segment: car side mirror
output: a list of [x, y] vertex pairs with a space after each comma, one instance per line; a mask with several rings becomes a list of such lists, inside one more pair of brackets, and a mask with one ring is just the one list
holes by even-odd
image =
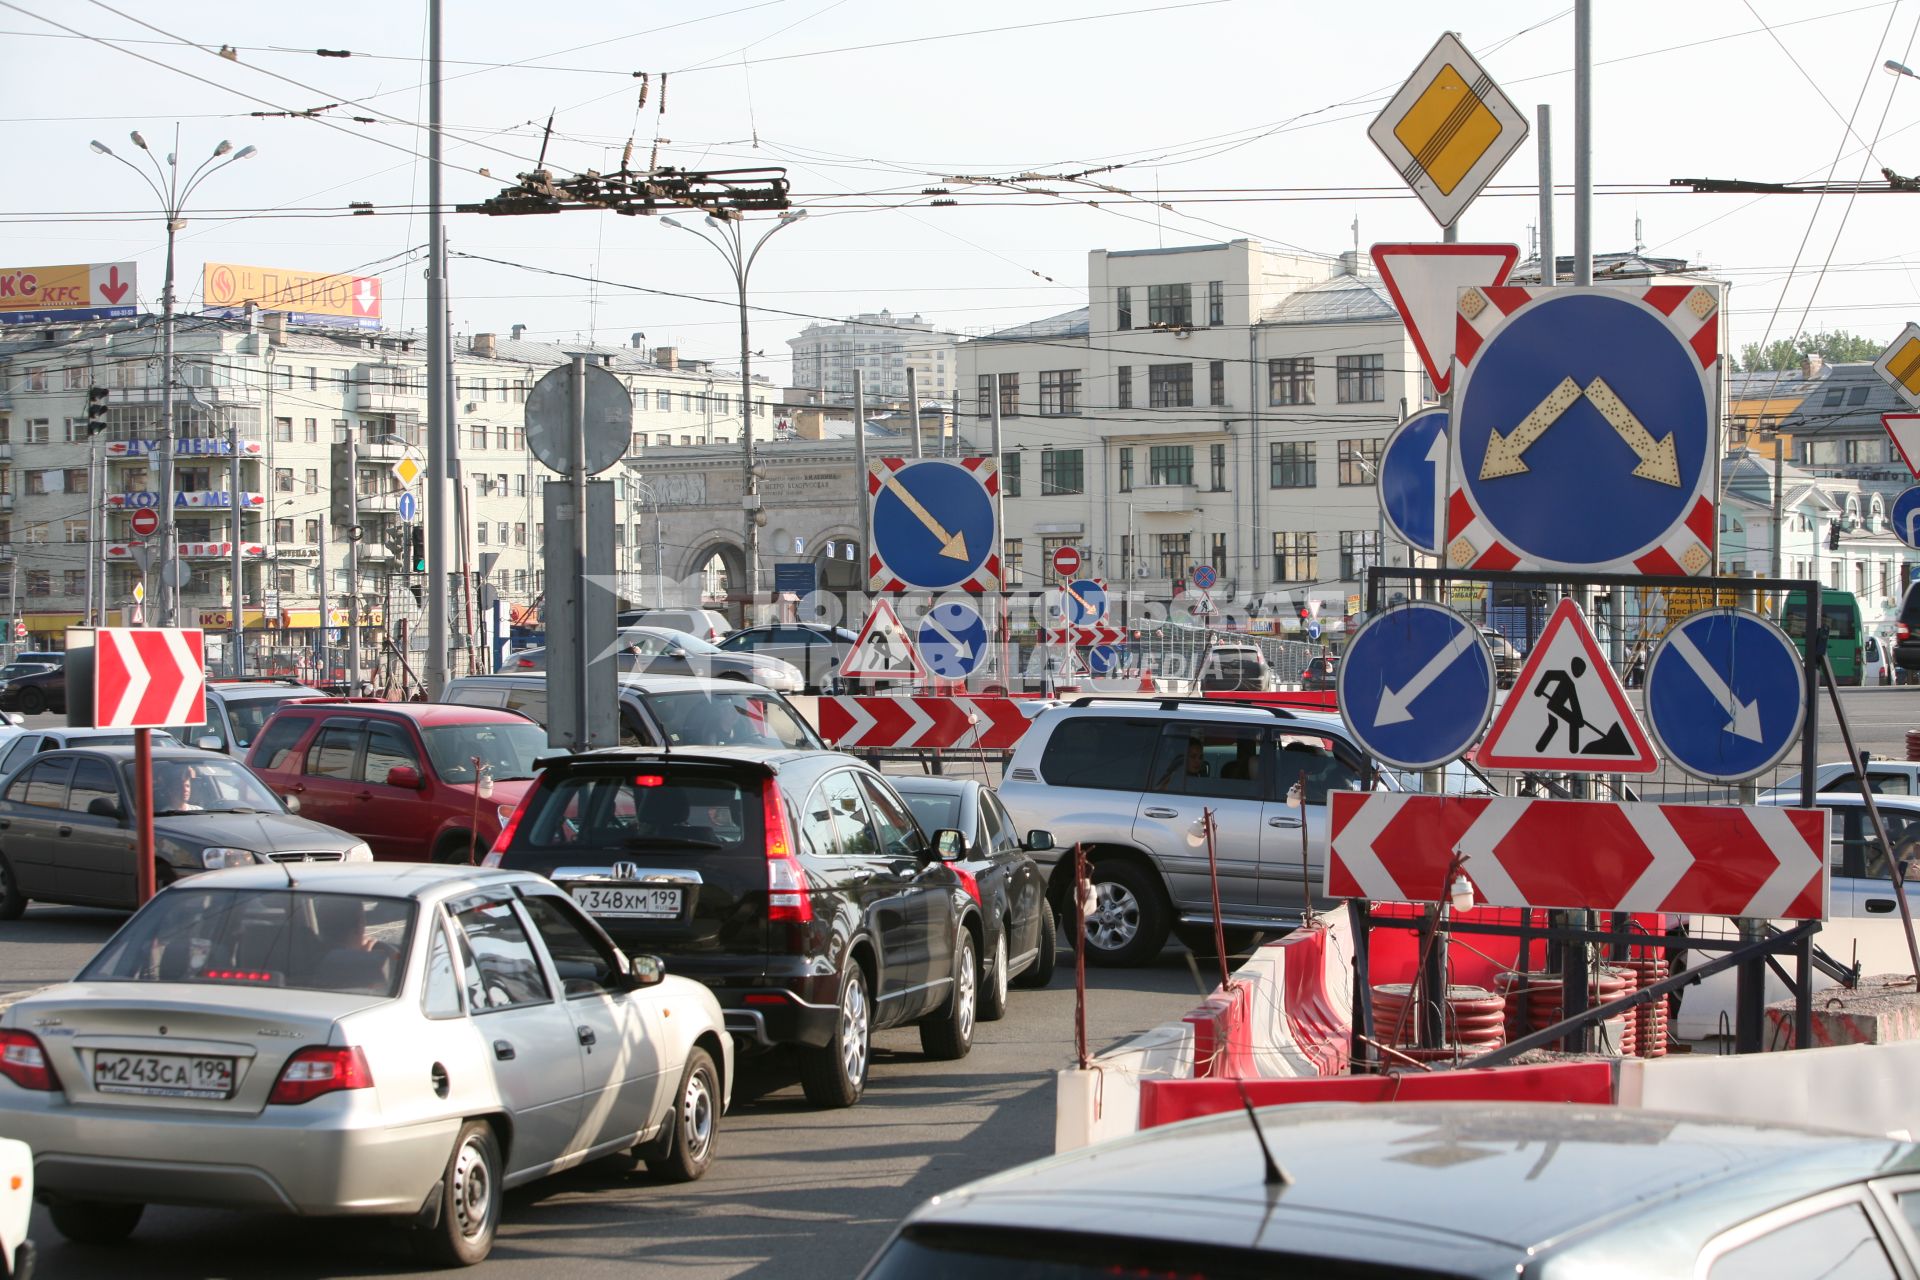
[[210, 751], [220, 751], [223, 745], [222, 740], [218, 735], [210, 734], [197, 736], [193, 741], [193, 745], [197, 748]]
[[1036, 852], [1048, 850], [1054, 847], [1054, 838], [1052, 833], [1044, 829], [1032, 829], [1027, 833], [1024, 848], [1028, 851]]
[[124, 819], [124, 813], [118, 800], [108, 796], [98, 796], [89, 802], [86, 812], [90, 816], [102, 817], [118, 820]]
[[629, 954], [627, 958], [628, 962], [628, 976], [634, 988], [642, 988], [657, 985], [663, 980], [667, 972], [665, 961], [657, 955], [647, 954]]
[[420, 790], [423, 786], [421, 774], [417, 768], [407, 765], [398, 765], [389, 769], [385, 779], [386, 785], [398, 788]]
[[281, 796], [283, 805], [288, 813], [298, 815], [301, 805], [298, 796], [292, 795]]
[[946, 862], [956, 861], [964, 858], [967, 853], [967, 843], [965, 835], [957, 829], [948, 828], [937, 831], [934, 836], [933, 843], [935, 851], [940, 860]]

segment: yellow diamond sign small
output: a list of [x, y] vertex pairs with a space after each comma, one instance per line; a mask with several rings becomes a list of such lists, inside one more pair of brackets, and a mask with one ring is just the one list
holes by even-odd
[[1454, 34], [1446, 33], [1368, 129], [1369, 136], [1442, 225], [1451, 225], [1528, 135], [1526, 119], [1472, 57]]
[[1912, 406], [1920, 409], [1920, 324], [1910, 323], [1875, 363], [1875, 370]]
[[403, 488], [411, 488], [424, 472], [424, 463], [420, 456], [410, 450], [392, 465], [391, 470]]

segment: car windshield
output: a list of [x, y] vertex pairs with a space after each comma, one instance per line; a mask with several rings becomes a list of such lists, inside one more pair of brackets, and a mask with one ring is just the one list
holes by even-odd
[[508, 721], [465, 724], [423, 728], [423, 735], [434, 769], [443, 782], [467, 784], [476, 780], [476, 769], [488, 772], [494, 782], [534, 778], [533, 760], [549, 751], [546, 731], [539, 725], [519, 719]]
[[[1454, 760], [1440, 769], [1441, 794], [1460, 796], [1496, 796], [1502, 793], [1491, 780], [1474, 765], [1464, 760]], [[1393, 770], [1386, 773], [1401, 791], [1418, 792], [1424, 790], [1422, 773], [1418, 771]]]
[[[275, 794], [241, 763], [210, 756], [191, 759], [155, 759], [152, 764], [154, 814], [160, 817], [202, 812], [223, 813], [282, 813], [285, 809]], [[130, 792], [134, 785], [134, 764], [129, 761], [122, 766]]]
[[644, 699], [666, 731], [671, 746], [722, 745], [810, 749], [819, 745], [811, 731], [782, 699], [764, 692], [687, 690], [683, 692], [643, 694]]
[[634, 773], [575, 772], [538, 791], [516, 835], [514, 847], [598, 854], [607, 858], [623, 856], [623, 851], [665, 848], [730, 853], [758, 841], [763, 807], [757, 789], [751, 795], [733, 778], [706, 772], [692, 775], [663, 766], [640, 765]]
[[279, 707], [285, 703], [299, 698], [316, 696], [311, 690], [290, 690], [283, 695], [228, 700], [226, 704], [228, 716], [231, 721], [235, 747], [249, 747], [268, 717]]
[[961, 797], [956, 794], [917, 794], [902, 787], [901, 793], [919, 824], [927, 833], [959, 827]]
[[182, 884], [160, 894], [137, 914], [82, 971], [80, 981], [174, 983], [257, 986], [393, 997], [400, 986], [415, 907], [412, 900], [277, 889], [204, 889]]
[[0, 668], [0, 681], [11, 679], [15, 677], [42, 673], [54, 669], [51, 665], [36, 663], [12, 663]]

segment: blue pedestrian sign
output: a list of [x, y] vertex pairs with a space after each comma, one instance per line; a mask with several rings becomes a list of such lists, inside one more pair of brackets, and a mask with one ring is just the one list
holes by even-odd
[[1379, 466], [1378, 495], [1384, 517], [1394, 535], [1422, 553], [1440, 554], [1447, 472], [1448, 416], [1444, 409], [1433, 408], [1415, 414], [1397, 428], [1382, 453]]
[[1203, 591], [1209, 590], [1216, 585], [1218, 578], [1217, 572], [1211, 563], [1202, 563], [1194, 566], [1191, 573], [1193, 585]]
[[1092, 625], [1103, 621], [1109, 609], [1109, 596], [1105, 583], [1092, 579], [1079, 579], [1071, 582], [1063, 589], [1062, 611], [1065, 621], [1071, 625]]
[[1920, 484], [1903, 490], [1895, 499], [1890, 510], [1890, 516], [1896, 536], [1907, 546], [1920, 550]]
[[1710, 570], [1714, 521], [1713, 456], [1718, 408], [1717, 292], [1702, 285], [1680, 284], [1646, 288], [1470, 289], [1461, 292], [1463, 382], [1453, 408], [1453, 494], [1466, 505], [1451, 516], [1447, 561], [1463, 567], [1695, 574]]
[[1460, 757], [1483, 732], [1494, 707], [1495, 676], [1492, 655], [1472, 621], [1436, 603], [1417, 601], [1395, 605], [1375, 615], [1353, 636], [1337, 669], [1337, 701], [1340, 714], [1357, 741], [1381, 761], [1405, 769], [1432, 768]]
[[418, 518], [418, 499], [412, 490], [402, 490], [398, 500], [397, 513], [401, 522], [412, 523]]
[[1710, 781], [1735, 782], [1753, 777], [1775, 766], [1798, 742], [1805, 712], [1805, 687], [1802, 657], [1782, 629], [1753, 612], [1733, 608], [1714, 608], [1695, 613], [1673, 628], [1654, 650], [1645, 677], [1647, 721], [1656, 742], [1668, 758], [1691, 775]]
[[926, 614], [917, 631], [916, 640], [921, 658], [933, 676], [944, 679], [962, 679], [974, 672], [985, 658], [988, 646], [985, 624], [979, 612], [966, 602], [953, 601], [937, 605]]
[[881, 458], [868, 465], [868, 486], [872, 510], [868, 590], [883, 592], [961, 590], [977, 594], [1001, 589], [999, 535], [995, 498], [998, 488], [997, 464], [993, 458], [948, 459]]

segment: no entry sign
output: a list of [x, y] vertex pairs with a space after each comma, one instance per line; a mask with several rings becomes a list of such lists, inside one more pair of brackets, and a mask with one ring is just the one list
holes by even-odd
[[143, 538], [151, 536], [158, 530], [159, 520], [157, 512], [151, 508], [139, 508], [133, 512], [130, 523], [133, 534]]

